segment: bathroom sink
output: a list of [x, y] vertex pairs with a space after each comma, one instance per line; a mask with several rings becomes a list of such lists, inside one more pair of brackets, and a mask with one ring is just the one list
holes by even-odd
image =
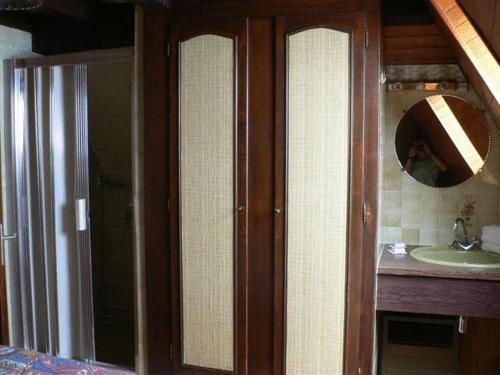
[[460, 267], [474, 267], [492, 269], [500, 269], [500, 254], [481, 250], [459, 251], [451, 249], [446, 246], [440, 247], [420, 247], [415, 249], [410, 252], [410, 256], [415, 259], [423, 262], [440, 265]]

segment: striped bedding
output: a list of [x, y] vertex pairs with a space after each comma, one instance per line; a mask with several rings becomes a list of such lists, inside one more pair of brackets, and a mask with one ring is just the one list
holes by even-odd
[[131, 375], [135, 373], [118, 369], [110, 369], [91, 365], [73, 360], [63, 359], [43, 354], [12, 347], [0, 346], [0, 375], [47, 375], [51, 374], [64, 375]]

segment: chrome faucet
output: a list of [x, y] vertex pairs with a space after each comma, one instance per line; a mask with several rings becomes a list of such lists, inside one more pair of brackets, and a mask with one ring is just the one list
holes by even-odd
[[475, 246], [479, 245], [479, 241], [474, 240], [472, 241], [469, 240], [468, 233], [465, 222], [462, 218], [457, 218], [454, 223], [453, 227], [453, 231], [457, 231], [458, 229], [458, 225], [461, 224], [463, 232], [463, 239], [460, 241], [455, 240], [450, 247], [462, 251], [468, 251], [475, 247]]

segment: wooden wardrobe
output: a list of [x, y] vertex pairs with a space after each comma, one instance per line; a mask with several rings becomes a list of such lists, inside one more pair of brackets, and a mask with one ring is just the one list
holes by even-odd
[[374, 346], [374, 307], [376, 243], [380, 25], [378, 1], [306, 0], [185, 0], [172, 2], [164, 9], [147, 10], [144, 17], [145, 167], [145, 218], [147, 322], [147, 353], [149, 374], [208, 374], [371, 375]]

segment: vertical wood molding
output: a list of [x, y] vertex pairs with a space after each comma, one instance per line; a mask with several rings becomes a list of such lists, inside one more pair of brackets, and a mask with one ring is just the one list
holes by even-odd
[[380, 0], [365, 1], [366, 26], [368, 31], [368, 47], [365, 52], [364, 81], [364, 108], [365, 106], [363, 132], [364, 136], [363, 161], [365, 168], [363, 174], [364, 185], [363, 200], [368, 206], [369, 214], [363, 228], [361, 266], [362, 281], [361, 288], [363, 307], [360, 324], [359, 335], [360, 350], [359, 367], [361, 375], [368, 375], [372, 373], [375, 362], [374, 356], [376, 340], [375, 320], [376, 278], [377, 237], [378, 199], [378, 174], [379, 152], [380, 122], [380, 114], [382, 110], [380, 106], [381, 43], [381, 7]]
[[272, 18], [249, 19], [248, 49], [249, 57], [248, 99], [249, 97], [248, 129], [248, 238], [252, 240], [248, 242], [248, 323], [250, 329], [248, 333], [248, 374], [273, 375], [273, 331], [277, 326], [273, 324], [274, 280], [273, 269], [274, 265], [273, 186], [274, 182], [273, 173], [274, 153], [273, 140], [274, 118], [274, 87], [273, 83], [274, 71], [274, 22]]
[[169, 267], [170, 251], [168, 244], [168, 218], [167, 203], [169, 191], [168, 184], [169, 167], [168, 162], [168, 84], [166, 47], [168, 38], [166, 17], [160, 12], [150, 10], [144, 12], [144, 27], [143, 40], [144, 54], [143, 59], [144, 71], [144, 231], [146, 281], [147, 357], [149, 375], [162, 375], [171, 373], [172, 363], [169, 356], [171, 340], [170, 271]]

